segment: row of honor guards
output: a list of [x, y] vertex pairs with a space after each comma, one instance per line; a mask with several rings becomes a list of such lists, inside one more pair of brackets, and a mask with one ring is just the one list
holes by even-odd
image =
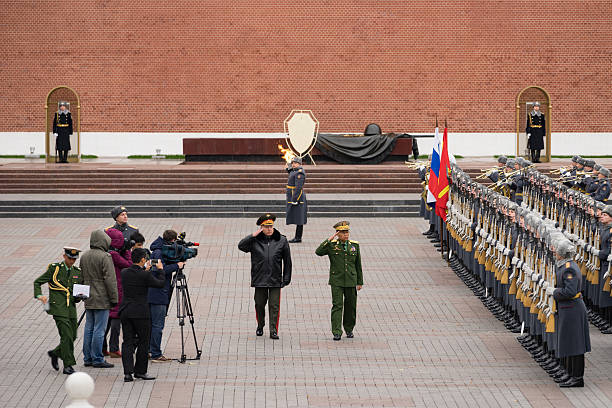
[[[561, 387], [580, 387], [584, 385], [584, 353], [590, 351], [589, 320], [604, 333], [612, 333], [612, 299], [610, 283], [610, 236], [612, 232], [612, 206], [606, 206], [583, 191], [598, 179], [596, 192], [606, 185], [605, 169], [599, 167], [597, 179], [584, 181], [585, 177], [553, 179], [540, 173], [528, 161], [508, 159], [502, 164], [506, 171], [490, 172], [494, 185], [486, 186], [473, 180], [456, 166], [452, 166], [447, 221], [439, 231], [440, 219], [422, 200], [422, 215], [429, 219], [431, 228], [424, 233], [439, 247], [440, 231], [449, 244], [451, 267], [510, 331], [523, 334], [517, 339]], [[585, 160], [575, 156], [573, 162], [578, 163]], [[588, 168], [595, 170], [594, 163], [587, 162]], [[426, 172], [421, 168], [421, 174], [424, 179]], [[564, 169], [570, 172], [584, 170]]]

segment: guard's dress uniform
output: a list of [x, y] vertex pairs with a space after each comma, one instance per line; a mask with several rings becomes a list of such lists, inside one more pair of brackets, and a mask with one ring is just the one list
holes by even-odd
[[558, 358], [566, 358], [568, 374], [577, 381], [581, 381], [584, 373], [584, 354], [591, 351], [589, 328], [585, 305], [581, 297], [582, 275], [579, 267], [574, 260], [563, 260], [557, 262], [556, 275], [556, 288], [553, 293], [554, 298], [557, 302], [558, 317], [557, 340], [558, 347], [556, 353]]
[[528, 144], [531, 154], [531, 161], [538, 164], [540, 157], [540, 152], [544, 147], [544, 138], [546, 134], [546, 126], [544, 113], [537, 114], [535, 111], [531, 111], [527, 116], [526, 133], [529, 135]]
[[306, 174], [303, 168], [301, 166], [294, 169], [290, 168], [286, 169], [289, 173], [286, 189], [286, 225], [296, 224], [296, 236], [291, 242], [300, 242], [302, 237], [303, 229], [303, 225], [307, 224], [307, 213], [308, 211], [306, 195], [303, 190], [303, 188], [306, 178]]
[[606, 203], [610, 195], [610, 187], [609, 180], [606, 178], [600, 180], [597, 186], [597, 190], [591, 194], [591, 197], [595, 200], [605, 203]]
[[70, 112], [66, 111], [59, 111], [55, 113], [53, 124], [53, 133], [57, 134], [56, 141], [56, 149], [59, 154], [59, 161], [63, 163], [67, 163], [68, 151], [71, 150], [70, 139], [70, 135], [73, 134], [73, 124]]
[[81, 300], [72, 296], [73, 284], [77, 283], [82, 285], [83, 281], [81, 270], [75, 266], [68, 268], [64, 262], [49, 264], [47, 271], [37, 278], [34, 282], [34, 297], [37, 298], [42, 295], [41, 286], [46, 283], [49, 287], [49, 296], [48, 300], [49, 306], [48, 314], [53, 315], [60, 337], [60, 343], [55, 349], [50, 351], [49, 354], [53, 359], [59, 357], [63, 362], [65, 368], [70, 367], [76, 364], [74, 353], [74, 343], [77, 333], [77, 315], [75, 303]]
[[363, 278], [359, 243], [356, 241], [348, 240], [344, 243], [335, 239], [331, 241], [325, 239], [314, 252], [319, 256], [328, 255], [330, 262], [330, 274], [328, 284], [331, 286], [332, 298], [331, 323], [333, 336], [341, 336], [343, 327], [346, 334], [351, 336], [356, 322], [356, 313], [357, 291], [356, 286], [363, 285]]

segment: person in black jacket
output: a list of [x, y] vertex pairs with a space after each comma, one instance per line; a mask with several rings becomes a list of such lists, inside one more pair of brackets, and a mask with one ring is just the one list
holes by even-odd
[[544, 149], [544, 140], [546, 136], [546, 126], [545, 115], [540, 110], [540, 103], [536, 101], [533, 105], [533, 110], [527, 115], [526, 132], [528, 139], [528, 147], [530, 151], [531, 161], [535, 163], [540, 163], [540, 158], [541, 150]]
[[[148, 356], [151, 328], [151, 324], [148, 297], [148, 287], [162, 288], [166, 280], [156, 278], [150, 271], [149, 253], [146, 249], [138, 248], [133, 251], [131, 256], [133, 265], [121, 271], [121, 278], [123, 289], [123, 298], [119, 310], [123, 333], [122, 354], [122, 362], [124, 370], [124, 381], [129, 382], [133, 381], [132, 373], [137, 378], [145, 380], [152, 380], [156, 378], [147, 374], [148, 362]], [[162, 269], [162, 264], [159, 260], [155, 268]], [[134, 352], [136, 348], [136, 362], [134, 365]]]
[[242, 252], [251, 253], [251, 287], [255, 287], [255, 295], [254, 295], [257, 323], [256, 336], [262, 336], [265, 323], [265, 307], [268, 302], [270, 330], [270, 338], [278, 339], [278, 329], [281, 288], [290, 284], [292, 268], [290, 249], [286, 237], [274, 228], [275, 215], [266, 214], [257, 219], [257, 225], [261, 227], [255, 232], [245, 237], [239, 242], [238, 247]]

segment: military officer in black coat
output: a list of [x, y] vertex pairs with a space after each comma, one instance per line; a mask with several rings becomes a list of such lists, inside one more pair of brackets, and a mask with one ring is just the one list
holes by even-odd
[[255, 288], [255, 293], [254, 297], [257, 323], [256, 336], [262, 336], [265, 323], [265, 307], [268, 303], [270, 334], [270, 339], [279, 339], [278, 334], [281, 288], [285, 287], [291, 283], [292, 266], [290, 248], [286, 237], [274, 228], [275, 214], [266, 214], [259, 217], [256, 223], [260, 228], [253, 233], [248, 235], [239, 242], [238, 247], [241, 251], [251, 254], [251, 286]]
[[71, 114], [67, 108], [69, 103], [60, 101], [58, 105], [58, 111], [55, 113], [53, 123], [53, 132], [56, 137], [56, 149], [58, 152], [60, 163], [67, 163], [68, 151], [71, 150], [70, 137], [73, 133], [73, 124]]
[[295, 237], [288, 242], [293, 243], [298, 243], [302, 241], [303, 227], [307, 222], [307, 213], [308, 211], [306, 195], [303, 190], [304, 185], [306, 178], [306, 174], [302, 166], [302, 159], [299, 157], [294, 157], [289, 165], [286, 169], [289, 175], [286, 187], [286, 225], [296, 224], [296, 230]]
[[[115, 221], [115, 224], [106, 228], [105, 227], [105, 231], [112, 228], [116, 229], [122, 232], [124, 239], [124, 244], [123, 249], [130, 250], [135, 243], [132, 243], [132, 235], [140, 232], [139, 231], [138, 228], [132, 225], [128, 224], [128, 209], [124, 206], [117, 206], [111, 210], [111, 215]], [[116, 249], [122, 249], [121, 247]]]
[[531, 161], [535, 163], [540, 163], [540, 152], [544, 147], [544, 138], [546, 134], [546, 129], [545, 116], [540, 110], [540, 102], [534, 102], [533, 109], [527, 116], [526, 132], [528, 139], [528, 148], [530, 149]]
[[581, 296], [582, 278], [580, 268], [573, 259], [576, 248], [569, 240], [563, 239], [556, 246], [556, 267], [555, 276], [556, 280], [555, 288], [550, 287], [546, 290], [552, 294], [557, 303], [557, 344], [556, 357], [562, 359], [569, 375], [568, 379], [560, 384], [562, 388], [573, 387], [584, 387], [584, 354], [591, 351], [589, 327], [585, 305]]

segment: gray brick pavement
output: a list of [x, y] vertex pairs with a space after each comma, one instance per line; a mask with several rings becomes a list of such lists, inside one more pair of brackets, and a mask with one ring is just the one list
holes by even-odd
[[[592, 330], [593, 352], [587, 355], [586, 388], [561, 391], [516, 341], [457, 278], [419, 232], [427, 227], [421, 220], [384, 218], [352, 219], [352, 238], [362, 242], [365, 286], [358, 300], [358, 321], [354, 339], [332, 342], [329, 323], [330, 295], [327, 280], [328, 260], [314, 256], [314, 248], [332, 232], [333, 219], [313, 219], [305, 228], [305, 243], [292, 246], [294, 265], [293, 283], [282, 293], [279, 341], [256, 337], [252, 290], [249, 286], [249, 257], [236, 249], [237, 241], [255, 228], [254, 220], [132, 219], [150, 242], [167, 227], [188, 231], [188, 238], [201, 241], [200, 256], [187, 264], [189, 285], [196, 316], [196, 330], [203, 351], [202, 360], [183, 365], [176, 362], [150, 365], [150, 373], [158, 377], [154, 382], [123, 383], [120, 360], [108, 359], [118, 365], [109, 371], [82, 367], [82, 327], [76, 343], [78, 370], [88, 372], [96, 381], [96, 391], [91, 401], [96, 407], [196, 407], [203, 406], [288, 407], [373, 406], [416, 407], [608, 407], [612, 400], [612, 339]], [[63, 244], [87, 248], [90, 230], [110, 224], [90, 219], [5, 220], [0, 245], [0, 288], [4, 295], [0, 304], [0, 407], [60, 407], [68, 404], [63, 387], [64, 376], [52, 370], [45, 352], [56, 345], [58, 338], [52, 318], [44, 314], [40, 305], [31, 298], [33, 280], [50, 262], [58, 259]], [[180, 355], [179, 329], [172, 306], [163, 339], [164, 354], [175, 358]], [[192, 339], [187, 337], [187, 356], [194, 355]], [[293, 230], [281, 224], [280, 230], [290, 236]]]

